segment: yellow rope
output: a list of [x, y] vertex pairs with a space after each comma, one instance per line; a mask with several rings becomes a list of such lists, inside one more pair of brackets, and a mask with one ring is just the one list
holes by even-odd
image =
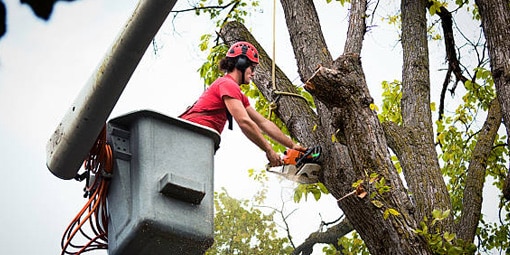
[[272, 48], [273, 46], [272, 53], [272, 80], [273, 90], [276, 90], [275, 65], [275, 57], [276, 45], [275, 41], [276, 41], [275, 37], [276, 33], [276, 24], [275, 18], [276, 16], [276, 0], [274, 0], [273, 3], [273, 8], [272, 27], [273, 31], [272, 32]]
[[[274, 0], [273, 3], [272, 30], [273, 28], [272, 35], [272, 48], [273, 46], [272, 53], [272, 78], [271, 76], [272, 82], [273, 92], [277, 95], [278, 95], [277, 99], [278, 98], [282, 95], [293, 96], [300, 97], [306, 101], [307, 101], [306, 98], [299, 94], [289, 92], [277, 91], [276, 84], [276, 76], [275, 78], [276, 72], [275, 58], [276, 46], [276, 38], [275, 40], [276, 34], [276, 0]], [[272, 113], [277, 107], [277, 100], [279, 99], [275, 100], [269, 104], [269, 114], [268, 119], [271, 119]]]

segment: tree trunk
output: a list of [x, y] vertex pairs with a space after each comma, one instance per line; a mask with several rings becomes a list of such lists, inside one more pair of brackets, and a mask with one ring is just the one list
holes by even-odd
[[[413, 231], [416, 227], [416, 223], [412, 214], [413, 208], [403, 185], [391, 160], [383, 130], [375, 113], [370, 106], [373, 102], [369, 94], [362, 70], [360, 60], [357, 55], [341, 56], [334, 69], [320, 68], [308, 81], [305, 88], [316, 96], [330, 108], [335, 110], [334, 126], [344, 133], [353, 169], [357, 180], [363, 180], [363, 188], [373, 195], [362, 198], [351, 196], [339, 201], [340, 206], [354, 227], [363, 239], [372, 254], [428, 254], [426, 246]], [[390, 187], [389, 191], [383, 192], [375, 188], [375, 184], [369, 180], [374, 173], [377, 177], [375, 182], [386, 180], [384, 184]], [[383, 216], [390, 210], [398, 211], [399, 215]]]
[[[332, 65], [333, 59], [327, 48], [313, 0], [281, 0], [287, 26], [289, 31], [290, 39], [294, 52], [300, 77], [303, 84], [310, 77], [319, 66], [324, 66], [328, 67]], [[322, 102], [318, 100], [314, 100], [316, 105], [318, 116], [317, 126], [313, 132], [321, 133], [321, 140], [316, 140], [315, 144], [320, 142], [323, 152], [323, 158], [321, 176], [321, 180], [335, 197], [340, 197], [351, 191], [345, 188], [347, 184], [355, 181], [354, 176], [351, 170], [351, 164], [346, 146], [339, 143], [331, 143], [332, 137], [336, 132], [331, 124], [332, 114]]]
[[[365, 186], [367, 191], [374, 192], [373, 185], [369, 183], [367, 174], [378, 173], [380, 178], [384, 177], [387, 185], [391, 187], [390, 191], [376, 196], [377, 201], [381, 201], [382, 207], [375, 206], [368, 197], [362, 198], [351, 196], [343, 199], [339, 204], [349, 220], [365, 241], [372, 254], [429, 254], [427, 246], [413, 231], [417, 224], [409, 211], [410, 203], [403, 186], [390, 159], [382, 129], [375, 114], [369, 107], [371, 101], [361, 68], [361, 64], [358, 56], [347, 56], [336, 62], [335, 70], [323, 67], [318, 70], [308, 84], [315, 84], [316, 95], [338, 114], [334, 117], [336, 126], [345, 132], [346, 141], [349, 148], [349, 156], [353, 163], [351, 169], [332, 169], [333, 165], [323, 164], [323, 168], [336, 171], [339, 176], [348, 177], [340, 170], [344, 170], [352, 174], [350, 183], [342, 179], [335, 183], [340, 185], [327, 187], [334, 194], [344, 195], [352, 191], [352, 185], [355, 180], [366, 180]], [[222, 29], [220, 34], [224, 40], [232, 43], [238, 40], [246, 40], [258, 47], [262, 59], [266, 55], [262, 48], [245, 28], [237, 23], [228, 23]], [[324, 131], [302, 132], [299, 140], [310, 140], [311, 136], [318, 136], [320, 140], [331, 136], [324, 134], [316, 134]], [[307, 104], [297, 97], [293, 103], [299, 104], [287, 106], [291, 109]], [[384, 214], [389, 208], [399, 212], [398, 216], [390, 215], [385, 219]], [[339, 91], [350, 91], [347, 95], [339, 97], [324, 97], [323, 94], [334, 95], [339, 95]], [[255, 77], [256, 84], [269, 84], [267, 80], [260, 80], [268, 75]], [[324, 162], [336, 162], [335, 158], [343, 155], [331, 154]], [[306, 119], [300, 118], [295, 125], [299, 125], [308, 123]], [[331, 140], [325, 140], [320, 146], [331, 146]], [[268, 94], [268, 87], [258, 85], [259, 89]], [[268, 67], [261, 66], [261, 72], [270, 72]], [[280, 89], [285, 85], [293, 86], [291, 84], [279, 84]], [[348, 77], [348, 81], [343, 81], [341, 77]], [[283, 100], [278, 106], [283, 108]], [[339, 102], [347, 104], [338, 106]], [[290, 132], [295, 135], [295, 129]]]
[[[508, 141], [510, 145], [510, 61], [509, 63], [510, 55], [510, 28], [508, 24], [510, 24], [510, 8], [508, 0], [476, 0], [475, 2], [478, 7], [482, 22], [482, 25], [488, 46], [492, 73], [499, 101], [501, 105], [501, 109], [507, 133]], [[503, 191], [505, 198], [510, 200], [510, 171], [505, 181], [505, 186]]]

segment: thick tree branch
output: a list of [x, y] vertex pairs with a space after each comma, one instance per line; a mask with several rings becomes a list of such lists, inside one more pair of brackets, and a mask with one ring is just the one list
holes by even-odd
[[364, 36], [366, 32], [366, 14], [367, 4], [366, 0], [351, 0], [351, 6], [349, 20], [349, 25], [347, 33], [347, 38], [344, 48], [344, 54], [357, 53], [355, 54], [361, 55], [361, 52]]
[[[303, 83], [312, 75], [316, 68], [320, 65], [329, 67], [333, 61], [333, 59], [329, 51], [323, 34], [321, 28], [318, 15], [313, 0], [280, 0], [282, 6], [294, 53], [300, 78]], [[321, 173], [324, 177], [325, 184], [332, 192], [332, 194], [341, 195], [334, 189], [330, 189], [331, 185], [335, 185], [339, 182], [349, 181], [345, 178], [329, 178], [333, 176], [339, 177], [337, 172], [350, 166], [349, 158], [339, 158], [336, 154], [338, 150], [341, 154], [346, 154], [345, 148], [341, 146], [335, 147], [331, 142], [331, 137], [336, 131], [332, 127], [330, 122], [332, 113], [326, 108], [322, 102], [315, 100], [316, 109], [319, 116], [321, 116], [318, 124], [314, 130], [323, 134], [324, 140], [320, 140], [325, 161]]]
[[478, 136], [477, 142], [473, 151], [467, 172], [465, 188], [463, 194], [463, 209], [457, 227], [457, 237], [467, 242], [473, 242], [478, 224], [481, 214], [483, 189], [488, 158], [491, 151], [499, 128], [501, 124], [502, 115], [499, 103], [496, 98], [491, 104], [487, 118]]
[[284, 12], [287, 26], [289, 30], [290, 38], [294, 51], [298, 67], [298, 71], [303, 83], [310, 77], [318, 65], [329, 66], [333, 60], [327, 47], [323, 33], [322, 33], [318, 15], [317, 14], [313, 0], [281, 0], [282, 5]]
[[[377, 207], [370, 206], [369, 201], [352, 196], [339, 201], [340, 206], [363, 239], [368, 238], [375, 242], [367, 243], [368, 248], [375, 254], [382, 252], [381, 247], [385, 247], [384, 253], [390, 254], [394, 252], [406, 250], [415, 252], [417, 246], [424, 254], [428, 252], [412, 229], [416, 228], [416, 223], [411, 214], [410, 202], [407, 196], [406, 191], [391, 161], [383, 131], [376, 114], [369, 108], [372, 102], [363, 74], [359, 57], [355, 54], [340, 57], [335, 63], [335, 69], [320, 67], [307, 82], [305, 88], [337, 113], [333, 121], [333, 125], [343, 131], [354, 171], [357, 178], [362, 180], [374, 173], [386, 180], [391, 189], [388, 193], [375, 199], [380, 199], [390, 208], [394, 208], [403, 216], [394, 218], [395, 221], [389, 221], [379, 218], [381, 214]], [[413, 247], [401, 247], [402, 239], [407, 239]], [[377, 223], [368, 227], [367, 222]], [[366, 188], [370, 189], [368, 183]]]
[[402, 169], [409, 169], [413, 167], [414, 163], [413, 159], [408, 156], [413, 154], [409, 153], [413, 150], [413, 145], [417, 143], [413, 138], [412, 131], [404, 127], [399, 126], [393, 122], [384, 122], [382, 124], [388, 144], [398, 158], [401, 165]]
[[[451, 209], [450, 198], [440, 168], [434, 142], [434, 135], [430, 102], [430, 74], [429, 69], [426, 14], [428, 0], [403, 0], [401, 4], [402, 18], [402, 36], [403, 60], [402, 83], [402, 97], [401, 104], [403, 125], [411, 143], [408, 148], [399, 155], [408, 186], [416, 204], [416, 220], [419, 222], [430, 216], [433, 210], [445, 211]], [[444, 230], [453, 233], [453, 217], [451, 216], [440, 223], [440, 232]]]
[[346, 235], [354, 229], [346, 217], [344, 220], [333, 226], [329, 228], [324, 232], [315, 232], [310, 234], [308, 238], [293, 251], [292, 255], [308, 255], [312, 254], [313, 250], [313, 246], [316, 244], [331, 244], [338, 248], [338, 239], [341, 237]]
[[[510, 63], [508, 60], [510, 56], [510, 31], [507, 26], [500, 24], [510, 24], [510, 7], [507, 1], [489, 0], [474, 0], [478, 7], [482, 21], [482, 25], [486, 39], [487, 39], [492, 73], [499, 101], [500, 101], [504, 122], [509, 143], [510, 145]], [[510, 171], [508, 171], [503, 193], [506, 199], [510, 199]]]
[[[451, 13], [444, 7], [441, 7], [439, 12], [435, 13], [440, 17], [443, 33], [445, 45], [446, 58], [448, 63], [448, 69], [443, 84], [440, 97], [440, 102], [438, 110], [438, 119], [441, 120], [443, 116], [446, 93], [451, 80], [452, 73], [456, 79], [454, 85], [450, 91], [452, 93], [454, 93], [457, 83], [460, 82], [465, 83], [469, 79], [463, 75], [459, 60], [457, 56], [453, 31], [453, 21]], [[430, 1], [429, 5], [433, 3]]]

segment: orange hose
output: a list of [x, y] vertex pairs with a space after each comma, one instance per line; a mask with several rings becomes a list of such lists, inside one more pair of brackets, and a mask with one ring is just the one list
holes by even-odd
[[[94, 145], [91, 149], [87, 158], [84, 163], [84, 167], [89, 177], [93, 175], [96, 177], [93, 183], [88, 183], [85, 188], [89, 196], [88, 200], [83, 207], [74, 218], [65, 230], [61, 243], [62, 251], [61, 255], [68, 254], [78, 255], [91, 250], [100, 249], [107, 249], [108, 223], [106, 197], [108, 190], [109, 178], [103, 174], [110, 175], [113, 171], [113, 153], [111, 148], [106, 141], [106, 128], [103, 129]], [[77, 237], [79, 233], [89, 241], [82, 245], [76, 245], [72, 243], [73, 239]], [[88, 221], [90, 229], [94, 236], [92, 237], [85, 231], [84, 226]], [[69, 251], [71, 248], [78, 251], [75, 252]]]

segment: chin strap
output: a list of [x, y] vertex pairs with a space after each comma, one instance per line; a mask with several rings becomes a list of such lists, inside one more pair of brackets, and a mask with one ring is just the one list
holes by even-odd
[[244, 70], [240, 70], [242, 74], [241, 84], [246, 84], [245, 81], [245, 74], [246, 68], [242, 69]]

